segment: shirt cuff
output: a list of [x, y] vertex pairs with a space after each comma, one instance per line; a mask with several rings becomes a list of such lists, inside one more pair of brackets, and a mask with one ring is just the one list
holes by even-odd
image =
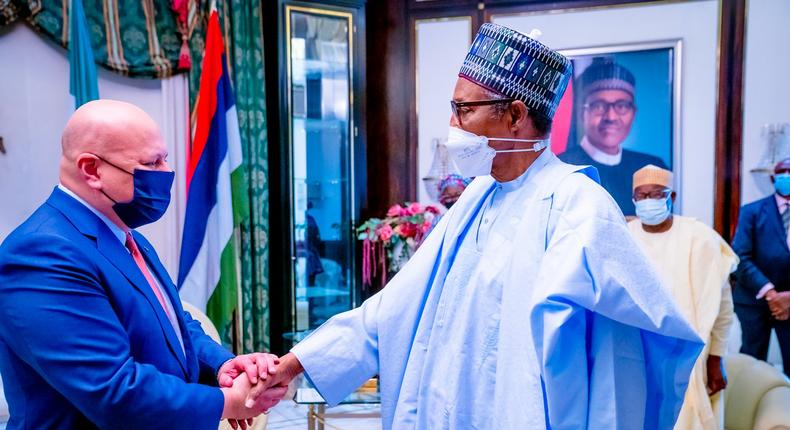
[[311, 336], [316, 341], [308, 341], [308, 338], [300, 342], [290, 350], [303, 366], [305, 376], [311, 384], [326, 402], [329, 407], [335, 406], [362, 384], [357, 384], [352, 369], [363, 369], [352, 360], [346, 360], [347, 363], [336, 362], [330, 365], [331, 359], [320, 351], [324, 349], [323, 338]]
[[763, 298], [769, 291], [774, 289], [776, 287], [770, 282], [769, 282], [762, 287], [758, 293], [756, 297], [758, 300]]

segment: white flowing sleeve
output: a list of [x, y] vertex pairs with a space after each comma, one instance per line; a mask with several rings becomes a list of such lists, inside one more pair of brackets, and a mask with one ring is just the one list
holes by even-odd
[[[711, 230], [711, 234], [716, 234], [718, 249], [719, 273], [722, 273], [718, 279], [721, 289], [721, 297], [718, 314], [713, 325], [711, 332], [710, 345], [708, 354], [722, 357], [726, 354], [729, 335], [734, 319], [734, 307], [729, 276], [737, 267], [739, 259], [729, 245], [716, 233]], [[707, 270], [713, 270], [711, 267]]]
[[722, 283], [721, 301], [720, 302], [719, 311], [711, 332], [709, 355], [715, 355], [721, 357], [726, 355], [728, 339], [730, 330], [734, 321], [734, 309], [730, 283], [728, 279]]
[[438, 224], [412, 258], [382, 290], [365, 301], [360, 307], [334, 316], [290, 350], [299, 360], [305, 370], [306, 375], [330, 406], [338, 403], [369, 379], [377, 374], [381, 375], [382, 393], [389, 387], [400, 386], [416, 327], [424, 310], [425, 297], [428, 293], [448, 220], [446, 215]]
[[553, 231], [549, 239], [537, 282], [542, 291], [531, 316], [533, 335], [540, 360], [547, 421], [551, 428], [634, 428], [655, 429], [672, 428], [680, 409], [692, 367], [702, 347], [701, 341], [675, 307], [674, 302], [662, 289], [658, 278], [632, 238], [620, 213], [609, 195], [582, 175], [570, 175], [559, 187], [553, 213]]
[[336, 315], [292, 348], [291, 352], [296, 356], [305, 370], [306, 375], [330, 406], [337, 404], [366, 381], [377, 374], [379, 369], [378, 350], [378, 333], [377, 314], [382, 294], [376, 294], [366, 301], [358, 308]]

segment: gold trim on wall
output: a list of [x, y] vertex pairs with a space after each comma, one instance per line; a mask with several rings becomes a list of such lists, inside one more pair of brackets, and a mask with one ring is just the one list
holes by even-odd
[[[286, 59], [287, 63], [286, 70], [286, 88], [289, 139], [293, 140], [292, 117], [292, 98], [291, 89], [292, 75], [291, 48], [291, 23], [290, 16], [291, 12], [299, 12], [311, 14], [345, 18], [348, 23], [349, 93], [349, 142], [351, 150], [351, 157], [349, 161], [351, 166], [349, 179], [352, 191], [354, 190], [355, 182], [353, 167], [354, 159], [354, 149], [356, 135], [355, 131], [354, 104], [354, 62], [353, 51], [354, 41], [353, 37], [355, 30], [352, 13], [320, 8], [286, 5]], [[289, 159], [289, 177], [293, 177], [293, 169], [292, 164]], [[353, 209], [350, 212], [352, 223], [356, 220]]]
[[[326, 16], [347, 19], [348, 47], [349, 101], [349, 122], [348, 131], [350, 155], [349, 164], [350, 202], [351, 207], [350, 213], [352, 238], [355, 225], [354, 200], [355, 181], [354, 172], [354, 147], [356, 143], [354, 104], [354, 37], [355, 27], [353, 17], [353, 13], [307, 6], [285, 5], [286, 51], [286, 95], [288, 130], [288, 145], [292, 145], [293, 141], [292, 82], [291, 31], [291, 13], [296, 12], [321, 16]], [[291, 276], [290, 290], [291, 294], [291, 317], [292, 331], [296, 333], [296, 298], [295, 277]], [[291, 247], [291, 270], [294, 271], [295, 253], [293, 233], [295, 230], [293, 213], [289, 218], [288, 223]], [[293, 158], [288, 156], [288, 182], [293, 180]], [[292, 204], [294, 193], [293, 188], [289, 197], [289, 205]], [[355, 265], [353, 261], [349, 270], [353, 272]]]
[[[641, 7], [646, 6], [666, 5], [673, 4], [712, 1], [718, 1], [719, 3], [724, 0], [653, 0], [644, 2], [622, 3], [601, 5], [572, 7], [564, 8], [550, 8], [526, 11], [522, 12], [513, 12], [493, 13], [487, 14], [485, 22], [490, 22], [495, 17], [509, 17], [554, 14], [559, 14], [577, 12], [586, 12], [591, 11]], [[517, 8], [519, 6], [512, 6], [502, 5], [502, 7]], [[497, 7], [492, 5], [492, 8]]]

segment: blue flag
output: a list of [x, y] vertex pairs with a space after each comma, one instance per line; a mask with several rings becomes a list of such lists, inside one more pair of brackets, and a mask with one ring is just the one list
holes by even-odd
[[69, 58], [70, 66], [70, 92], [75, 98], [75, 110], [83, 104], [99, 98], [96, 67], [90, 41], [87, 22], [83, 7], [82, 0], [70, 0]]

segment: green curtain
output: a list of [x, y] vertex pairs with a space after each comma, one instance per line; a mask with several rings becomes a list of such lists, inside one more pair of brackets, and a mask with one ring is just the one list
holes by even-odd
[[[244, 220], [236, 233], [240, 245], [241, 299], [242, 305], [239, 331], [241, 335], [239, 352], [265, 351], [269, 349], [268, 216], [268, 160], [262, 20], [261, 2], [246, 0], [226, 0], [217, 2], [220, 19], [226, 45], [226, 55], [234, 88], [244, 160], [245, 176], [242, 184], [249, 196], [249, 216]], [[203, 55], [206, 22], [209, 10], [207, 0], [194, 5], [199, 11], [189, 11], [192, 18], [190, 48], [193, 63], [190, 72], [190, 100], [193, 106], [197, 94]], [[230, 327], [220, 327], [224, 342], [230, 342], [232, 338]]]
[[[181, 36], [178, 32], [175, 15], [170, 9], [170, 1], [148, 0], [83, 0], [91, 44], [96, 62], [104, 67], [124, 75], [147, 78], [163, 78], [178, 72], [177, 67], [181, 44]], [[68, 30], [69, 14], [69, 0], [0, 0], [0, 27], [11, 24], [20, 19], [25, 19], [35, 29], [63, 47], [67, 46], [69, 38]]]

